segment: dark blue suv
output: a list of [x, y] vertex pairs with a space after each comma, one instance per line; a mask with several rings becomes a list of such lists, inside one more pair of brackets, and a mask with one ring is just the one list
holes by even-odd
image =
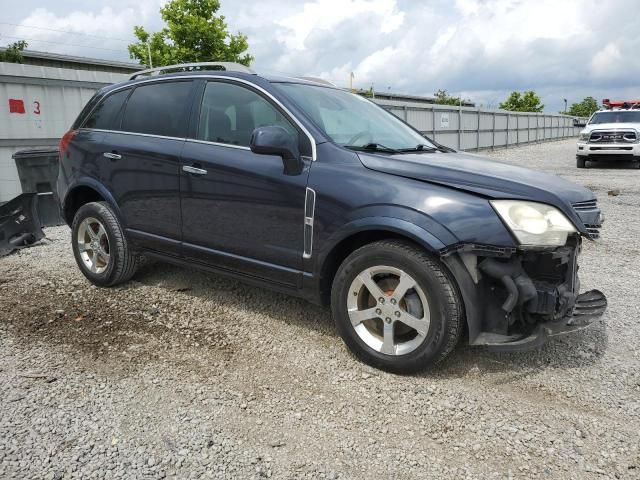
[[470, 343], [508, 351], [540, 345], [547, 337], [582, 329], [604, 313], [607, 298], [596, 289], [579, 295], [578, 264], [582, 238], [596, 239], [602, 218], [592, 191], [560, 178], [496, 162], [439, 145], [369, 100], [315, 79], [260, 77], [239, 64], [186, 64], [138, 73], [130, 81], [104, 88], [92, 98], [61, 142], [58, 190], [65, 218], [72, 229], [72, 248], [81, 271], [94, 284], [107, 287], [130, 279], [143, 255], [228, 275], [322, 304], [330, 303], [337, 330], [353, 353], [371, 365], [401, 373], [430, 366], [448, 356], [463, 334]]

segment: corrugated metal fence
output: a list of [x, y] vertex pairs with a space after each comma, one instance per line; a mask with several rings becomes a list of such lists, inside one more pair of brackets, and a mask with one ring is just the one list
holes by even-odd
[[[0, 202], [6, 201], [21, 193], [20, 185], [12, 154], [23, 148], [56, 146], [59, 139], [73, 122], [84, 105], [99, 87], [126, 80], [129, 75], [123, 74], [4, 63], [0, 63]], [[440, 143], [458, 149], [469, 150], [504, 147], [512, 145], [570, 137], [578, 134], [580, 127], [573, 127], [573, 119], [565, 116], [485, 110], [390, 100], [376, 100], [379, 104]]]
[[21, 193], [21, 188], [12, 154], [21, 149], [26, 148], [57, 146], [60, 137], [68, 130], [80, 111], [98, 88], [124, 80], [129, 77], [123, 74], [6, 63], [0, 63], [0, 202], [7, 201]]
[[573, 117], [555, 114], [509, 112], [501, 110], [488, 110], [471, 107], [460, 107], [445, 105], [408, 104], [404, 102], [385, 100], [373, 100], [380, 105], [439, 143], [459, 150], [476, 150], [492, 148], [503, 148], [515, 145], [539, 142], [577, 136], [583, 127], [575, 127]]

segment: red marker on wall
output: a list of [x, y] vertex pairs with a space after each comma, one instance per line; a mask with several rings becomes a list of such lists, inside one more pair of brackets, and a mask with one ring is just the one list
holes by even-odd
[[9, 113], [25, 114], [25, 108], [24, 101], [20, 99], [9, 99]]

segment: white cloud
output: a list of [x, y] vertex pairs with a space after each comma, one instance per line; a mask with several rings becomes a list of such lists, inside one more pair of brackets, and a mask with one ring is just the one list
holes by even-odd
[[[355, 72], [355, 85], [367, 89], [372, 83], [378, 88], [407, 93], [430, 95], [440, 87], [482, 103], [496, 105], [512, 90], [532, 89], [540, 92], [549, 110], [559, 110], [563, 97], [576, 102], [586, 95], [616, 97], [640, 89], [640, 32], [632, 15], [622, 16], [618, 12], [636, 11], [638, 0], [616, 0], [616, 8], [602, 8], [602, 0], [434, 0], [428, 2], [408, 0], [222, 0], [222, 10], [232, 32], [240, 31], [249, 37], [250, 51], [256, 58], [254, 68], [262, 72], [323, 76], [341, 85], [348, 85], [350, 71]], [[30, 3], [34, 5], [21, 17], [24, 24], [114, 37], [131, 38], [133, 25], [140, 23], [152, 31], [161, 28], [158, 9], [163, 0], [112, 0], [107, 4], [81, 0], [59, 0], [43, 5], [43, 0], [23, 0], [16, 8], [25, 10]], [[126, 42], [110, 42], [88, 37], [58, 35], [52, 31], [18, 30], [21, 35], [69, 43], [84, 41], [85, 49], [34, 43], [31, 47], [91, 56], [127, 58]], [[121, 53], [91, 49], [91, 45], [119, 49]]]
[[74, 54], [91, 57], [107, 57], [128, 60], [127, 48], [128, 41], [134, 41], [133, 26], [147, 23], [151, 18], [159, 16], [158, 12], [160, 7], [167, 0], [139, 0], [119, 8], [106, 6], [96, 10], [73, 10], [64, 14], [57, 13], [54, 8], [38, 7], [21, 20], [20, 25], [13, 28], [12, 38], [26, 38], [30, 49]]
[[314, 29], [329, 30], [345, 20], [367, 14], [374, 13], [385, 21], [376, 26], [382, 34], [392, 32], [402, 25], [405, 13], [397, 11], [395, 0], [316, 0], [304, 4], [301, 10], [281, 19], [274, 19], [276, 24], [288, 29], [290, 33], [283, 38], [284, 43], [287, 47], [301, 50], [305, 48], [305, 40]]
[[608, 43], [593, 56], [591, 63], [591, 72], [593, 76], [600, 78], [610, 78], [624, 73], [625, 63], [619, 47], [614, 43]]
[[482, 7], [482, 3], [478, 0], [456, 0], [455, 5], [457, 9], [461, 14], [466, 15], [472, 15], [476, 14], [480, 12]]

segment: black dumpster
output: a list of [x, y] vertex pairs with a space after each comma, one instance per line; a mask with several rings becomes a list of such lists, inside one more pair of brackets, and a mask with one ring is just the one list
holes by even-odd
[[20, 150], [13, 155], [18, 171], [23, 193], [36, 193], [38, 197], [38, 212], [41, 226], [52, 226], [64, 224], [60, 211], [58, 198], [55, 187], [58, 173], [58, 148], [41, 148], [35, 149]]

